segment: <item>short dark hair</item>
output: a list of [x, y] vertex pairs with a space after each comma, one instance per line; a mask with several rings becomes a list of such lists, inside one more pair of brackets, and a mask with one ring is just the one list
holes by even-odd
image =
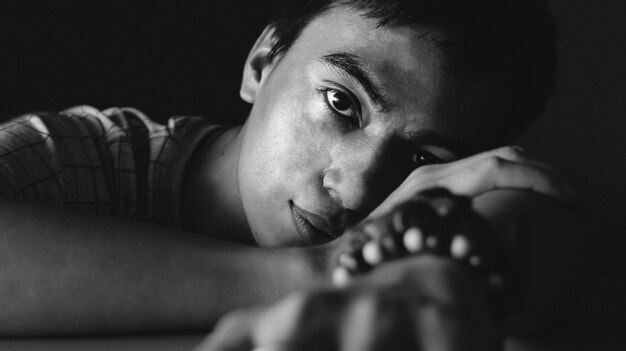
[[316, 17], [335, 7], [347, 6], [378, 22], [378, 26], [397, 25], [410, 25], [431, 28], [435, 31], [427, 38], [442, 55], [444, 66], [449, 73], [477, 80], [494, 79], [503, 79], [510, 91], [511, 105], [507, 111], [509, 131], [493, 144], [503, 144], [522, 133], [528, 126], [542, 114], [553, 89], [556, 72], [555, 24], [554, 19], [543, 0], [286, 0], [270, 23], [274, 28], [274, 41], [270, 56], [272, 62], [288, 51], [306, 26]]

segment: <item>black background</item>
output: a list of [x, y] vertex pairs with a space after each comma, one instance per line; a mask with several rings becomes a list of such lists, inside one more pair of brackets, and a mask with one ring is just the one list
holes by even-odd
[[[60, 110], [79, 104], [89, 104], [101, 109], [113, 106], [133, 106], [162, 122], [171, 115], [204, 115], [219, 123], [238, 123], [244, 120], [249, 108], [238, 97], [242, 67], [249, 49], [262, 30], [274, 6], [270, 1], [203, 1], [167, 3], [128, 1], [58, 1], [2, 2], [0, 6], [0, 119], [35, 110]], [[548, 0], [558, 20], [560, 65], [556, 93], [544, 117], [520, 142], [532, 154], [546, 160], [578, 178], [603, 210], [600, 229], [592, 233], [597, 241], [605, 244], [605, 254], [597, 258], [607, 274], [626, 275], [626, 145], [626, 20], [626, 2], [615, 0]], [[610, 317], [623, 318], [622, 307], [606, 318], [588, 321], [584, 326], [590, 328], [590, 335], [604, 335], [596, 339], [622, 344], [623, 323], [613, 323]]]
[[269, 18], [273, 6], [251, 1], [240, 2], [219, 0], [186, 2], [128, 1], [28, 1], [2, 3], [2, 35], [6, 37], [2, 50], [2, 70], [6, 73], [1, 80], [2, 98], [0, 105], [0, 116], [7, 117], [33, 110], [61, 110], [77, 104], [88, 104], [100, 109], [115, 106], [131, 106], [139, 108], [153, 118], [162, 121], [169, 116], [178, 114], [207, 115], [221, 123], [234, 123], [242, 121], [249, 107], [238, 98], [241, 70], [249, 49]]

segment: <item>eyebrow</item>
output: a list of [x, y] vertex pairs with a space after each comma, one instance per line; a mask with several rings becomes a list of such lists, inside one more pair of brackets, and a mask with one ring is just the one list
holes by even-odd
[[382, 112], [389, 112], [390, 108], [390, 104], [385, 100], [380, 92], [381, 88], [376, 84], [372, 73], [363, 64], [359, 57], [353, 54], [340, 52], [326, 55], [321, 58], [321, 62], [338, 70], [347, 75], [357, 82], [358, 84], [367, 95], [372, 105], [378, 110]]
[[474, 148], [468, 140], [447, 137], [428, 130], [418, 130], [420, 131], [413, 132], [409, 134], [409, 138], [414, 142], [424, 145], [434, 145], [448, 150], [453, 153], [456, 157], [461, 158], [466, 157], [474, 153]]

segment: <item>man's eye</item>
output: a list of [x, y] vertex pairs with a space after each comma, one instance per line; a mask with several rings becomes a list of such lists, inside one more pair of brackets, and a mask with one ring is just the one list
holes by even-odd
[[412, 160], [417, 168], [418, 167], [426, 165], [433, 164], [441, 163], [443, 161], [442, 160], [430, 153], [425, 151], [419, 151], [421, 152], [417, 152], [412, 155]]
[[358, 123], [358, 118], [356, 109], [352, 100], [348, 95], [340, 91], [333, 89], [326, 89], [324, 93], [327, 104], [335, 111], [340, 114], [351, 119], [355, 119]]

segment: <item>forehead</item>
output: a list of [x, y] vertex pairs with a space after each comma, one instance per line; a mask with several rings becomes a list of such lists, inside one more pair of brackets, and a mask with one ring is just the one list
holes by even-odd
[[[372, 74], [372, 81], [382, 88], [381, 94], [393, 108], [393, 114], [411, 122], [407, 126], [416, 129], [425, 128], [449, 138], [464, 138], [477, 149], [483, 148], [484, 142], [494, 130], [493, 116], [499, 116], [503, 106], [500, 102], [505, 99], [496, 97], [498, 89], [493, 83], [484, 83], [472, 82], [452, 77], [444, 71], [440, 52], [428, 41], [431, 36], [436, 35], [433, 28], [410, 26], [379, 26], [377, 21], [347, 7], [340, 7], [329, 10], [317, 17], [305, 28], [290, 50], [291, 59], [304, 66], [318, 63], [320, 58], [330, 54], [345, 53], [356, 55]], [[468, 129], [467, 122], [472, 121], [473, 128]]]
[[394, 97], [398, 100], [407, 90], [400, 87], [409, 88], [413, 90], [432, 90], [439, 79], [435, 79], [440, 73], [440, 61], [435, 49], [420, 37], [433, 31], [426, 28], [414, 28], [406, 26], [399, 26], [393, 27], [387, 26], [379, 27], [376, 20], [368, 18], [355, 11], [345, 7], [339, 7], [331, 10], [314, 19], [304, 30], [297, 42], [303, 51], [314, 57], [318, 57], [339, 52], [344, 52], [356, 55], [370, 71], [374, 72], [374, 77], [378, 84], [385, 88], [389, 99]]

